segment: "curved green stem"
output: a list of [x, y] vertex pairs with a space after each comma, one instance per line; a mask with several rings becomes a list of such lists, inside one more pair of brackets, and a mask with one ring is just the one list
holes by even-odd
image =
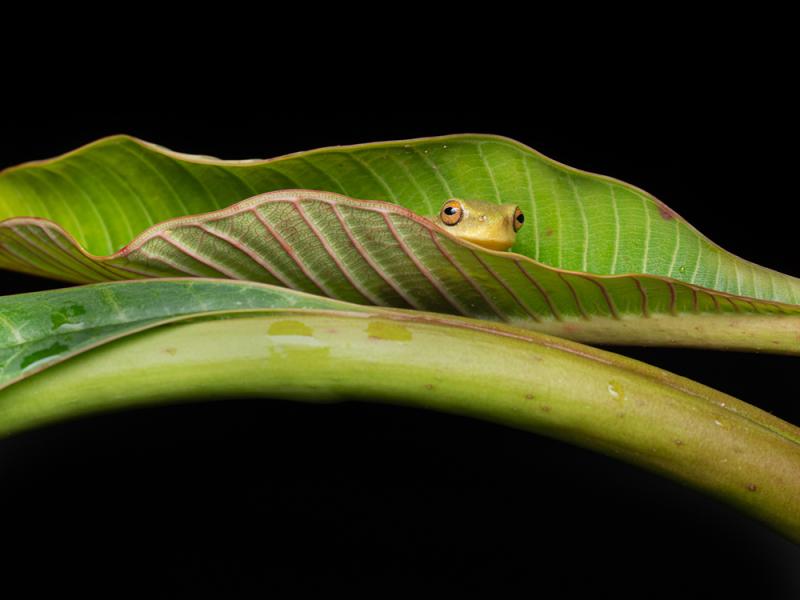
[[262, 396], [316, 402], [357, 399], [415, 406], [480, 418], [566, 440], [629, 461], [695, 487], [730, 502], [796, 540], [800, 540], [800, 430], [752, 406], [694, 382], [626, 358], [556, 338], [508, 327], [466, 320], [411, 313], [361, 314], [332, 311], [282, 309], [222, 320], [214, 319], [172, 324], [124, 338], [74, 358], [9, 387], [0, 394], [0, 436], [59, 419], [90, 412], [184, 399]]

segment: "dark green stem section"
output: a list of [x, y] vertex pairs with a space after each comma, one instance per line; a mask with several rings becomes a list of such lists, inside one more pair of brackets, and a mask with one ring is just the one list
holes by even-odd
[[316, 402], [355, 399], [415, 406], [484, 419], [558, 438], [626, 460], [712, 494], [763, 520], [792, 539], [800, 541], [800, 430], [754, 407], [702, 385], [633, 360], [571, 342], [510, 327], [415, 313], [358, 314], [333, 311], [280, 310], [229, 318], [176, 323], [126, 337], [66, 361], [0, 392], [0, 435], [91, 412], [189, 399], [237, 396], [271, 397]]

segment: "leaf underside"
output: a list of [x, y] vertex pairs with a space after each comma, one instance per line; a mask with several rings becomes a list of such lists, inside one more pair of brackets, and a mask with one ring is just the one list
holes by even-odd
[[[125, 136], [107, 138], [56, 159], [8, 169], [0, 175], [0, 219], [24, 216], [45, 218], [61, 225], [92, 255], [111, 255], [147, 228], [168, 219], [217, 210], [261, 193], [284, 189], [308, 189], [335, 192], [352, 198], [389, 201], [421, 215], [434, 215], [446, 198], [463, 197], [518, 204], [528, 217], [512, 250], [541, 263], [564, 270], [604, 275], [635, 273], [662, 276], [734, 295], [794, 304], [800, 303], [800, 281], [735, 257], [709, 241], [664, 204], [630, 184], [564, 166], [511, 139], [484, 135], [456, 135], [443, 137], [322, 149], [265, 161], [226, 161], [180, 154]], [[4, 267], [33, 270], [4, 254]]]

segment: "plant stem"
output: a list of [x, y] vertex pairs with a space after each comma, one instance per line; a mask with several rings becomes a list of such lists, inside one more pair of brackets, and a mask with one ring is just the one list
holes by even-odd
[[170, 401], [249, 396], [321, 402], [355, 399], [415, 406], [484, 419], [558, 438], [640, 465], [714, 495], [763, 520], [792, 539], [800, 541], [800, 429], [754, 407], [702, 385], [633, 360], [571, 342], [510, 327], [420, 313], [357, 314], [340, 312], [281, 309], [237, 318], [176, 323], [127, 337], [76, 357], [11, 386], [0, 393], [0, 435], [87, 413]]

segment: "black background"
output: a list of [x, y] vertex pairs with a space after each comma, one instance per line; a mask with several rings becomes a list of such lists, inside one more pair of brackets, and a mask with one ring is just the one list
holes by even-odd
[[[246, 595], [252, 591], [364, 589], [380, 594], [398, 590], [497, 591], [511, 589], [639, 596], [649, 589], [686, 598], [709, 594], [774, 598], [800, 598], [800, 549], [760, 524], [697, 493], [627, 465], [558, 442], [480, 422], [414, 410], [356, 403], [328, 406], [232, 399], [222, 402], [158, 408], [95, 417], [40, 429], [0, 441], [0, 534], [3, 580], [18, 579], [30, 587], [140, 592], [155, 597], [204, 593]], [[648, 109], [645, 101], [636, 112], [605, 113], [579, 108], [567, 112], [502, 110], [406, 113], [327, 109], [152, 113], [7, 113], [0, 121], [0, 168], [58, 154], [105, 135], [124, 132], [185, 152], [232, 158], [268, 157], [321, 146], [464, 132], [496, 133], [511, 136], [569, 165], [621, 178], [655, 194], [712, 239], [735, 254], [799, 277], [796, 150], [782, 146], [798, 133], [792, 111], [776, 105], [696, 106], [690, 110]], [[619, 351], [698, 380], [800, 424], [796, 358], [706, 351], [623, 348]], [[47, 289], [60, 284], [11, 273], [0, 273], [4, 293]]]

